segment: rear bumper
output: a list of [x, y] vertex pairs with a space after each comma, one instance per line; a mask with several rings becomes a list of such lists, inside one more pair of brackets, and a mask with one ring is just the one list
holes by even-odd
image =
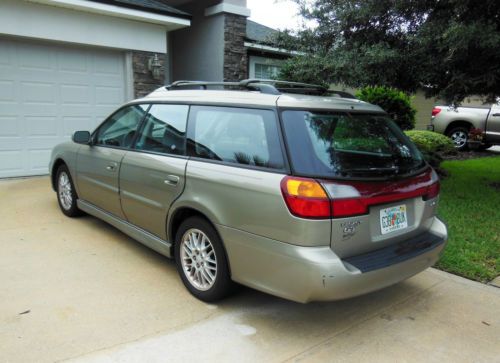
[[328, 247], [304, 247], [287, 244], [223, 226], [217, 226], [225, 245], [229, 260], [233, 280], [261, 291], [291, 300], [304, 303], [312, 301], [328, 301], [348, 298], [368, 293], [395, 284], [420, 272], [436, 263], [445, 247], [447, 238], [446, 226], [436, 217], [429, 231], [434, 238], [434, 242], [418, 251], [405, 260], [395, 259], [382, 265], [366, 269], [352, 259], [341, 259]]
[[428, 125], [426, 126], [428, 127], [426, 127], [428, 131], [435, 131], [435, 129], [434, 125], [430, 124]]

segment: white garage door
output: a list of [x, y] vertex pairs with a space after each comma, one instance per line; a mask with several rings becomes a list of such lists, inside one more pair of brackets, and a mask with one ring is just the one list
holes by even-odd
[[122, 52], [88, 48], [32, 43], [15, 40], [0, 39], [0, 177], [9, 177], [47, 174], [51, 150], [55, 144], [69, 140], [73, 130], [91, 130], [119, 105], [125, 101], [125, 56]]

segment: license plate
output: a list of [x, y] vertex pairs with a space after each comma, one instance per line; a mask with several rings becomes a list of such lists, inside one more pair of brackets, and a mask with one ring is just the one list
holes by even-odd
[[406, 209], [406, 205], [400, 205], [380, 210], [380, 216], [381, 234], [386, 234], [409, 227], [408, 226]]

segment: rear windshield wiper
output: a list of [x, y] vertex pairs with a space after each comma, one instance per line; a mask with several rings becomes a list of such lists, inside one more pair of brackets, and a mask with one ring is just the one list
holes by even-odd
[[341, 172], [354, 173], [376, 173], [378, 174], [383, 173], [387, 173], [398, 174], [399, 172], [399, 167], [395, 166], [391, 167], [379, 167], [359, 168], [342, 169]]

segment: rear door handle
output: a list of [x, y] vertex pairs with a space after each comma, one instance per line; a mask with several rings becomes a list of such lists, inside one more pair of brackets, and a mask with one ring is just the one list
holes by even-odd
[[500, 113], [496, 113], [492, 114], [493, 117], [497, 117], [500, 116]]
[[106, 170], [111, 171], [111, 172], [115, 170], [117, 168], [118, 164], [114, 162], [112, 163], [111, 163], [106, 166]]
[[165, 184], [175, 186], [177, 185], [180, 179], [178, 176], [174, 175], [167, 175], [165, 180], [164, 181]]

